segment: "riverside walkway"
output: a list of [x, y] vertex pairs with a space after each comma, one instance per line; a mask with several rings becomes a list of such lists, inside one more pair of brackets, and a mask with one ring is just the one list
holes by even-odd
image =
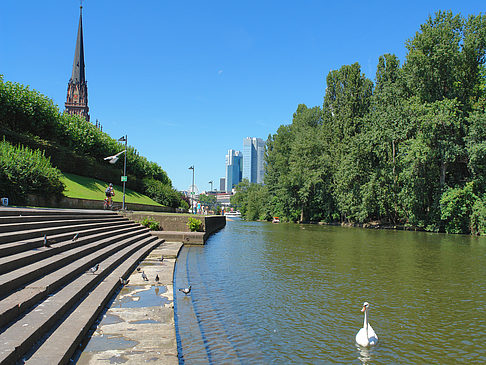
[[[177, 242], [165, 242], [161, 246], [153, 250], [138, 266], [140, 271], [136, 270], [129, 276], [129, 282], [119, 293], [96, 328], [85, 348], [77, 360], [78, 365], [92, 365], [112, 363], [135, 364], [178, 364], [178, 358], [173, 307], [173, 275], [176, 258], [183, 243]], [[143, 281], [142, 272], [146, 274], [148, 281]], [[164, 259], [160, 261], [162, 255]]]

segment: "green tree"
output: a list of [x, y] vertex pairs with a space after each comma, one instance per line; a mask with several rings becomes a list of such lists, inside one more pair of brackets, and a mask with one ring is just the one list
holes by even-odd
[[484, 67], [486, 44], [486, 15], [471, 16], [466, 20], [459, 15], [455, 15], [450, 11], [438, 11], [434, 17], [430, 16], [413, 38], [407, 41], [406, 45], [408, 52], [405, 66], [409, 89], [423, 101], [431, 103], [445, 99], [458, 99], [465, 110], [471, 110], [471, 106], [476, 102], [482, 92], [480, 86], [482, 82], [482, 71]]

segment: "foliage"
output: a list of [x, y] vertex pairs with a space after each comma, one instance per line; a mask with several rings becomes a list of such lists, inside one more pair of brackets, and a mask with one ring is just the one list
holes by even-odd
[[188, 219], [187, 226], [190, 230], [192, 232], [198, 232], [202, 231], [202, 222], [198, 219], [197, 218], [189, 217]]
[[472, 234], [481, 235], [486, 235], [486, 205], [484, 201], [479, 199], [474, 202], [474, 204], [472, 208], [472, 212], [470, 218], [470, 226]]
[[270, 210], [270, 204], [268, 191], [266, 187], [262, 185], [253, 183], [249, 183], [247, 179], [245, 179], [237, 185], [235, 195], [231, 197], [231, 203], [233, 207], [237, 208], [245, 219], [250, 220], [270, 220], [272, 216]]
[[152, 218], [147, 217], [138, 223], [154, 231], [159, 231], [160, 229], [160, 223]]
[[450, 188], [443, 193], [440, 200], [441, 212], [441, 218], [445, 223], [445, 231], [448, 233], [470, 233], [471, 222], [470, 219], [473, 211], [473, 207], [478, 198], [473, 191], [473, 183], [469, 183], [463, 188]]
[[[106, 181], [114, 181], [111, 177], [99, 176], [100, 171], [111, 171], [110, 168], [116, 167], [119, 177], [124, 165], [123, 157], [106, 170], [98, 167], [107, 165], [103, 158], [112, 155], [125, 149], [125, 145], [112, 138], [108, 134], [101, 131], [82, 117], [61, 113], [56, 105], [48, 98], [36, 91], [17, 83], [5, 81], [0, 74], [0, 128], [4, 136], [8, 139], [12, 136], [17, 139], [23, 137], [29, 141], [35, 138], [37, 146], [31, 148], [38, 148], [44, 150], [53, 160], [59, 154], [55, 153], [61, 151], [65, 157], [57, 158], [56, 165], [68, 172], [77, 173], [81, 171], [89, 177], [101, 178]], [[158, 164], [148, 161], [145, 157], [141, 156], [135, 148], [127, 146], [127, 173], [137, 179], [151, 178], [159, 181], [166, 185], [171, 186], [172, 184], [166, 173]], [[73, 160], [79, 160], [77, 172], [73, 165], [71, 169], [68, 163]], [[134, 188], [140, 189], [143, 184], [134, 184]], [[86, 166], [85, 159], [88, 159], [90, 166]], [[52, 144], [56, 148], [49, 148]], [[67, 170], [63, 167], [67, 165]], [[131, 177], [130, 181], [135, 181]]]
[[165, 184], [159, 180], [152, 178], [147, 178], [143, 180], [144, 188], [144, 193], [151, 198], [160, 204], [171, 207], [176, 208], [184, 205], [182, 201], [180, 193], [178, 192], [169, 185]]
[[211, 210], [212, 208], [213, 210], [217, 203], [217, 199], [216, 196], [212, 195], [200, 194], [199, 197], [199, 202], [200, 202], [202, 206], [208, 206]]
[[60, 195], [64, 189], [64, 185], [61, 181], [61, 175], [60, 171], [53, 167], [47, 157], [43, 153], [38, 150], [32, 150], [27, 147], [21, 146], [16, 147], [3, 140], [0, 144], [0, 190], [3, 196], [9, 197], [11, 204], [20, 204], [25, 203], [26, 194], [44, 194]]
[[267, 219], [273, 215], [288, 221], [366, 222], [373, 221], [419, 227], [431, 231], [445, 230], [452, 233], [484, 233], [485, 217], [484, 200], [486, 189], [486, 15], [464, 17], [441, 11], [428, 18], [417, 33], [406, 42], [408, 52], [403, 66], [394, 54], [384, 54], [378, 58], [375, 84], [364, 75], [359, 64], [345, 65], [328, 73], [322, 108], [299, 105], [289, 125], [283, 125], [267, 139], [265, 158], [265, 186], [255, 186], [246, 182], [241, 182], [232, 201], [247, 219]]

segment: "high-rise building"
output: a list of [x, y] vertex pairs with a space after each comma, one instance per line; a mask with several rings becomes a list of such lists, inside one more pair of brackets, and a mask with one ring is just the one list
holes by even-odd
[[82, 7], [81, 5], [76, 45], [73, 66], [71, 79], [69, 80], [67, 92], [67, 97], [65, 105], [65, 112], [69, 114], [80, 115], [84, 117], [89, 122], [90, 117], [89, 115], [87, 83], [85, 77], [84, 49], [83, 40], [82, 17]]
[[236, 150], [230, 149], [226, 157], [226, 187], [225, 191], [230, 194], [232, 190], [242, 179], [242, 170], [243, 164], [242, 159], [243, 157], [241, 152]]
[[264, 162], [265, 142], [260, 138], [245, 137], [243, 141], [243, 178], [248, 180], [249, 182], [263, 184], [264, 176]]
[[221, 177], [223, 178], [220, 178], [220, 182], [219, 191], [224, 192], [225, 192], [225, 184], [226, 180], [225, 177]]

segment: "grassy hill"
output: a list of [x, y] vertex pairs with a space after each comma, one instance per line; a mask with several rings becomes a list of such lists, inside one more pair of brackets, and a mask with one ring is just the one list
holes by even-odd
[[[66, 197], [99, 200], [104, 200], [105, 196], [105, 190], [108, 185], [108, 183], [95, 179], [67, 173], [63, 173], [62, 181], [66, 187], [63, 193]], [[125, 202], [135, 204], [144, 204], [160, 206], [161, 205], [145, 195], [135, 192], [129, 189], [126, 189], [125, 194]], [[123, 187], [120, 185], [114, 185], [115, 193], [113, 200], [116, 202], [122, 202], [123, 198]]]

